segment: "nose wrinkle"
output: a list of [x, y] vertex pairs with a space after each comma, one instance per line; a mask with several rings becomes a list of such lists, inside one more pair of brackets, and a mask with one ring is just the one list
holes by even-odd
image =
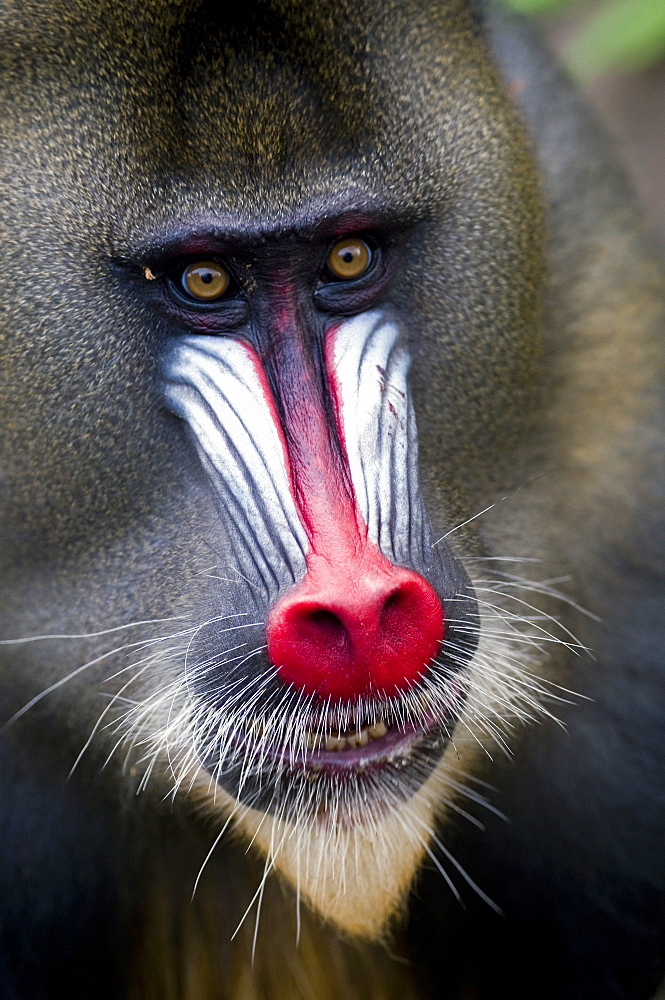
[[[291, 367], [283, 391], [295, 380], [296, 406], [289, 398], [285, 430], [289, 450], [296, 502], [311, 544], [305, 576], [270, 611], [267, 631], [269, 656], [283, 679], [313, 694], [343, 700], [378, 692], [391, 694], [417, 681], [437, 651], [443, 635], [443, 610], [435, 592], [422, 576], [391, 561], [369, 537], [366, 512], [372, 510], [379, 535], [383, 506], [390, 536], [399, 520], [389, 514], [413, 500], [413, 488], [395, 498], [395, 490], [402, 482], [413, 483], [405, 449], [400, 447], [400, 437], [408, 438], [408, 399], [404, 391], [396, 406], [388, 391], [401, 393], [388, 379], [389, 360], [395, 360], [396, 328], [391, 324], [379, 324], [376, 315], [349, 322], [361, 346], [360, 353], [350, 348], [347, 336], [340, 366], [349, 382], [341, 385], [334, 350], [339, 327], [327, 331], [328, 372], [342, 449], [336, 448], [310, 365]], [[344, 392], [354, 400], [359, 421], [344, 420]], [[354, 471], [348, 465], [349, 439], [356, 462]], [[404, 375], [409, 363], [400, 355], [398, 369]], [[366, 473], [375, 463], [381, 466], [378, 476]], [[400, 460], [407, 463], [407, 469], [394, 471]], [[402, 528], [410, 529], [408, 510]], [[361, 491], [364, 512], [357, 500]]]

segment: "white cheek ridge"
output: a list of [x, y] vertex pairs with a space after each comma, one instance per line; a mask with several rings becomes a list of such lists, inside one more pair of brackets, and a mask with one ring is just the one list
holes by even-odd
[[419, 487], [416, 422], [407, 382], [411, 357], [401, 339], [398, 325], [377, 309], [345, 321], [334, 334], [333, 357], [341, 421], [349, 467], [359, 509], [367, 525], [370, 537], [384, 552], [400, 563], [412, 561], [422, 563], [423, 556], [429, 552], [429, 536]]
[[165, 397], [172, 410], [186, 422], [193, 435], [201, 460], [222, 505], [235, 527], [234, 547], [243, 569], [255, 579], [257, 573], [270, 591], [272, 582], [283, 587], [285, 565], [294, 581], [304, 574], [308, 541], [293, 500], [285, 462], [284, 449], [253, 360], [247, 348], [238, 340], [190, 335], [178, 341], [166, 365]]

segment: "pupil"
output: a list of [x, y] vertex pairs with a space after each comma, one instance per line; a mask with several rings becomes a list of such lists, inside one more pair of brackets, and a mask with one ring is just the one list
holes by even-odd
[[211, 272], [207, 272], [201, 275], [201, 281], [205, 284], [209, 284], [213, 281], [213, 276]]
[[347, 264], [352, 262], [354, 257], [353, 252], [348, 250], [343, 253], [342, 258]]

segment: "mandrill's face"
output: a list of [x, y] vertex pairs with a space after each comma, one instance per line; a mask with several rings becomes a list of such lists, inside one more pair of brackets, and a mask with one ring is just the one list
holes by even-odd
[[[529, 605], [518, 609], [498, 576], [488, 583], [468, 560], [486, 551], [470, 525], [514, 459], [530, 402], [540, 260], [540, 218], [530, 157], [464, 4], [451, 3], [394, 17], [389, 30], [352, 31], [340, 3], [310, 15], [301, 4], [285, 4], [269, 19], [238, 12], [213, 31], [173, 93], [161, 68], [181, 59], [169, 28], [123, 26], [118, 50], [99, 42], [120, 29], [111, 18], [101, 36], [92, 20], [78, 24], [62, 76], [46, 61], [34, 71], [56, 105], [68, 103], [74, 74], [81, 99], [63, 117], [78, 142], [65, 141], [56, 123], [36, 145], [30, 136], [35, 104], [18, 89], [10, 155], [9, 242], [32, 250], [6, 254], [6, 280], [13, 284], [7, 354], [8, 544], [21, 565], [16, 593], [41, 593], [25, 616], [25, 628], [73, 634], [128, 627], [129, 662], [102, 636], [92, 641], [91, 668], [69, 681], [93, 732], [84, 757], [126, 765], [143, 791], [201, 802], [220, 830], [231, 821], [325, 915], [353, 933], [378, 934], [402, 899], [424, 854], [430, 853], [435, 820], [482, 742], [502, 738], [502, 721], [531, 712], [539, 686], [526, 671], [532, 634]], [[332, 66], [321, 57], [322, 21], [340, 54]], [[154, 62], [142, 56], [145, 30], [164, 57]], [[61, 645], [59, 677], [76, 667], [66, 642]], [[57, 627], [39, 626], [39, 607], [48, 607]], [[24, 403], [39, 382], [41, 412]], [[27, 693], [39, 668], [35, 657], [24, 674]], [[102, 714], [92, 692], [111, 692]]]

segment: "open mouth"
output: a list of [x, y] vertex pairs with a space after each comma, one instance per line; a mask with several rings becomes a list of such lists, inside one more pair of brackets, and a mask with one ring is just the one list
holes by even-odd
[[406, 763], [406, 758], [418, 744], [431, 746], [435, 741], [440, 747], [443, 738], [448, 737], [447, 727], [443, 727], [433, 719], [422, 725], [391, 725], [380, 719], [374, 722], [343, 731], [337, 730], [324, 734], [312, 730], [306, 732], [305, 746], [301, 748], [279, 748], [274, 754], [288, 767], [341, 777], [352, 772], [360, 773], [369, 768], [378, 769], [394, 764], [396, 760]]
[[423, 697], [417, 715], [408, 719], [399, 700], [366, 711], [364, 720], [358, 711], [352, 713], [353, 721], [345, 724], [330, 711], [319, 715], [302, 712], [283, 719], [252, 717], [226, 740], [214, 739], [199, 747], [200, 759], [213, 778], [235, 797], [270, 811], [280, 804], [315, 792], [320, 798], [343, 788], [370, 797], [380, 774], [393, 775], [395, 794], [402, 787], [406, 798], [423, 782], [440, 759], [451, 738], [466, 696], [467, 684], [460, 674], [456, 679], [446, 685], [445, 697], [431, 700]]

